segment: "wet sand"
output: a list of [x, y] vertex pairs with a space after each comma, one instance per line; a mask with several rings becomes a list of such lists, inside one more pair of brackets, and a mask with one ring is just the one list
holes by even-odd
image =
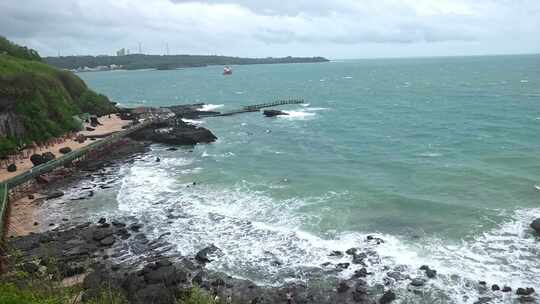
[[43, 201], [43, 196], [36, 193], [33, 193], [34, 199], [31, 199], [26, 196], [16, 201], [10, 203], [10, 215], [7, 222], [7, 227], [6, 234], [8, 238], [18, 236], [22, 236], [43, 231], [48, 227], [42, 227], [41, 223], [37, 222], [36, 211]]

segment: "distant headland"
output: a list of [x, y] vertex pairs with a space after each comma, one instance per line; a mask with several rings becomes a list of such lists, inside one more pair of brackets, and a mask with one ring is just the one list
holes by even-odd
[[142, 69], [155, 69], [164, 70], [182, 68], [211, 66], [212, 65], [237, 65], [260, 64], [299, 63], [311, 63], [328, 62], [329, 60], [323, 57], [288, 57], [276, 58], [272, 57], [262, 58], [248, 58], [208, 55], [154, 55], [133, 54], [121, 56], [75, 56], [45, 57], [44, 60], [49, 64], [58, 68], [76, 71], [93, 71], [123, 69], [131, 70]]

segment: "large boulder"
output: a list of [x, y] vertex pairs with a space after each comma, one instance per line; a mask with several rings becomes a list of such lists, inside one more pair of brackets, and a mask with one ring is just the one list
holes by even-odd
[[44, 163], [46, 163], [55, 159], [57, 157], [51, 152], [46, 152], [42, 154], [42, 158]]
[[210, 257], [208, 257], [220, 249], [213, 244], [199, 251], [196, 255], [196, 260], [203, 264], [211, 262], [211, 261]]
[[43, 156], [39, 154], [33, 154], [30, 158], [31, 161], [34, 166], [37, 166], [42, 164], [46, 161], [43, 160]]
[[48, 193], [46, 197], [46, 200], [49, 200], [57, 198], [64, 196], [64, 193], [61, 191], [53, 191], [55, 192]]
[[288, 113], [278, 110], [264, 110], [263, 113], [266, 117], [273, 117], [281, 115], [289, 115]]
[[516, 291], [516, 295], [525, 296], [527, 296], [533, 294], [535, 291], [535, 289], [531, 287], [526, 287], [528, 288], [518, 288]]
[[99, 122], [98, 117], [94, 116], [91, 116], [90, 119], [90, 123], [93, 127], [97, 127], [99, 125], [103, 125]]
[[209, 143], [214, 142], [217, 138], [211, 131], [205, 128], [186, 124], [180, 121], [173, 128], [161, 128], [155, 129], [149, 128], [140, 130], [130, 135], [132, 139], [143, 141], [150, 141], [173, 145], [194, 145], [200, 143]]
[[67, 154], [71, 152], [73, 150], [69, 147], [64, 147], [60, 149], [59, 152], [63, 154]]
[[15, 172], [17, 171], [17, 167], [15, 163], [10, 164], [7, 168], [7, 171], [10, 172]]
[[530, 223], [531, 228], [535, 230], [536, 232], [536, 233], [540, 234], [540, 218], [535, 219], [531, 224]]
[[396, 299], [396, 296], [394, 292], [390, 290], [386, 292], [385, 292], [381, 298], [379, 300], [379, 304], [386, 304], [390, 303]]

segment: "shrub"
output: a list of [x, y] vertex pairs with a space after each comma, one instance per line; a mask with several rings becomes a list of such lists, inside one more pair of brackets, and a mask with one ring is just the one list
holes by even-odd
[[212, 296], [202, 289], [198, 287], [193, 287], [183, 296], [177, 301], [177, 304], [221, 304], [221, 301], [219, 302], [214, 301]]

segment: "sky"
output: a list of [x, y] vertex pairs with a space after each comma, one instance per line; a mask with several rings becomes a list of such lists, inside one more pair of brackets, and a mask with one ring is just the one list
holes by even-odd
[[205, 0], [197, 1], [175, 0], [0, 0], [0, 34], [16, 42], [38, 50], [42, 56], [114, 54], [119, 48], [127, 48], [133, 53], [138, 51], [140, 42], [142, 52], [148, 54], [165, 54], [168, 45], [169, 54], [207, 54], [249, 57], [322, 56], [332, 59], [433, 56], [540, 53], [540, 0], [291, 0], [273, 1], [251, 0]]

